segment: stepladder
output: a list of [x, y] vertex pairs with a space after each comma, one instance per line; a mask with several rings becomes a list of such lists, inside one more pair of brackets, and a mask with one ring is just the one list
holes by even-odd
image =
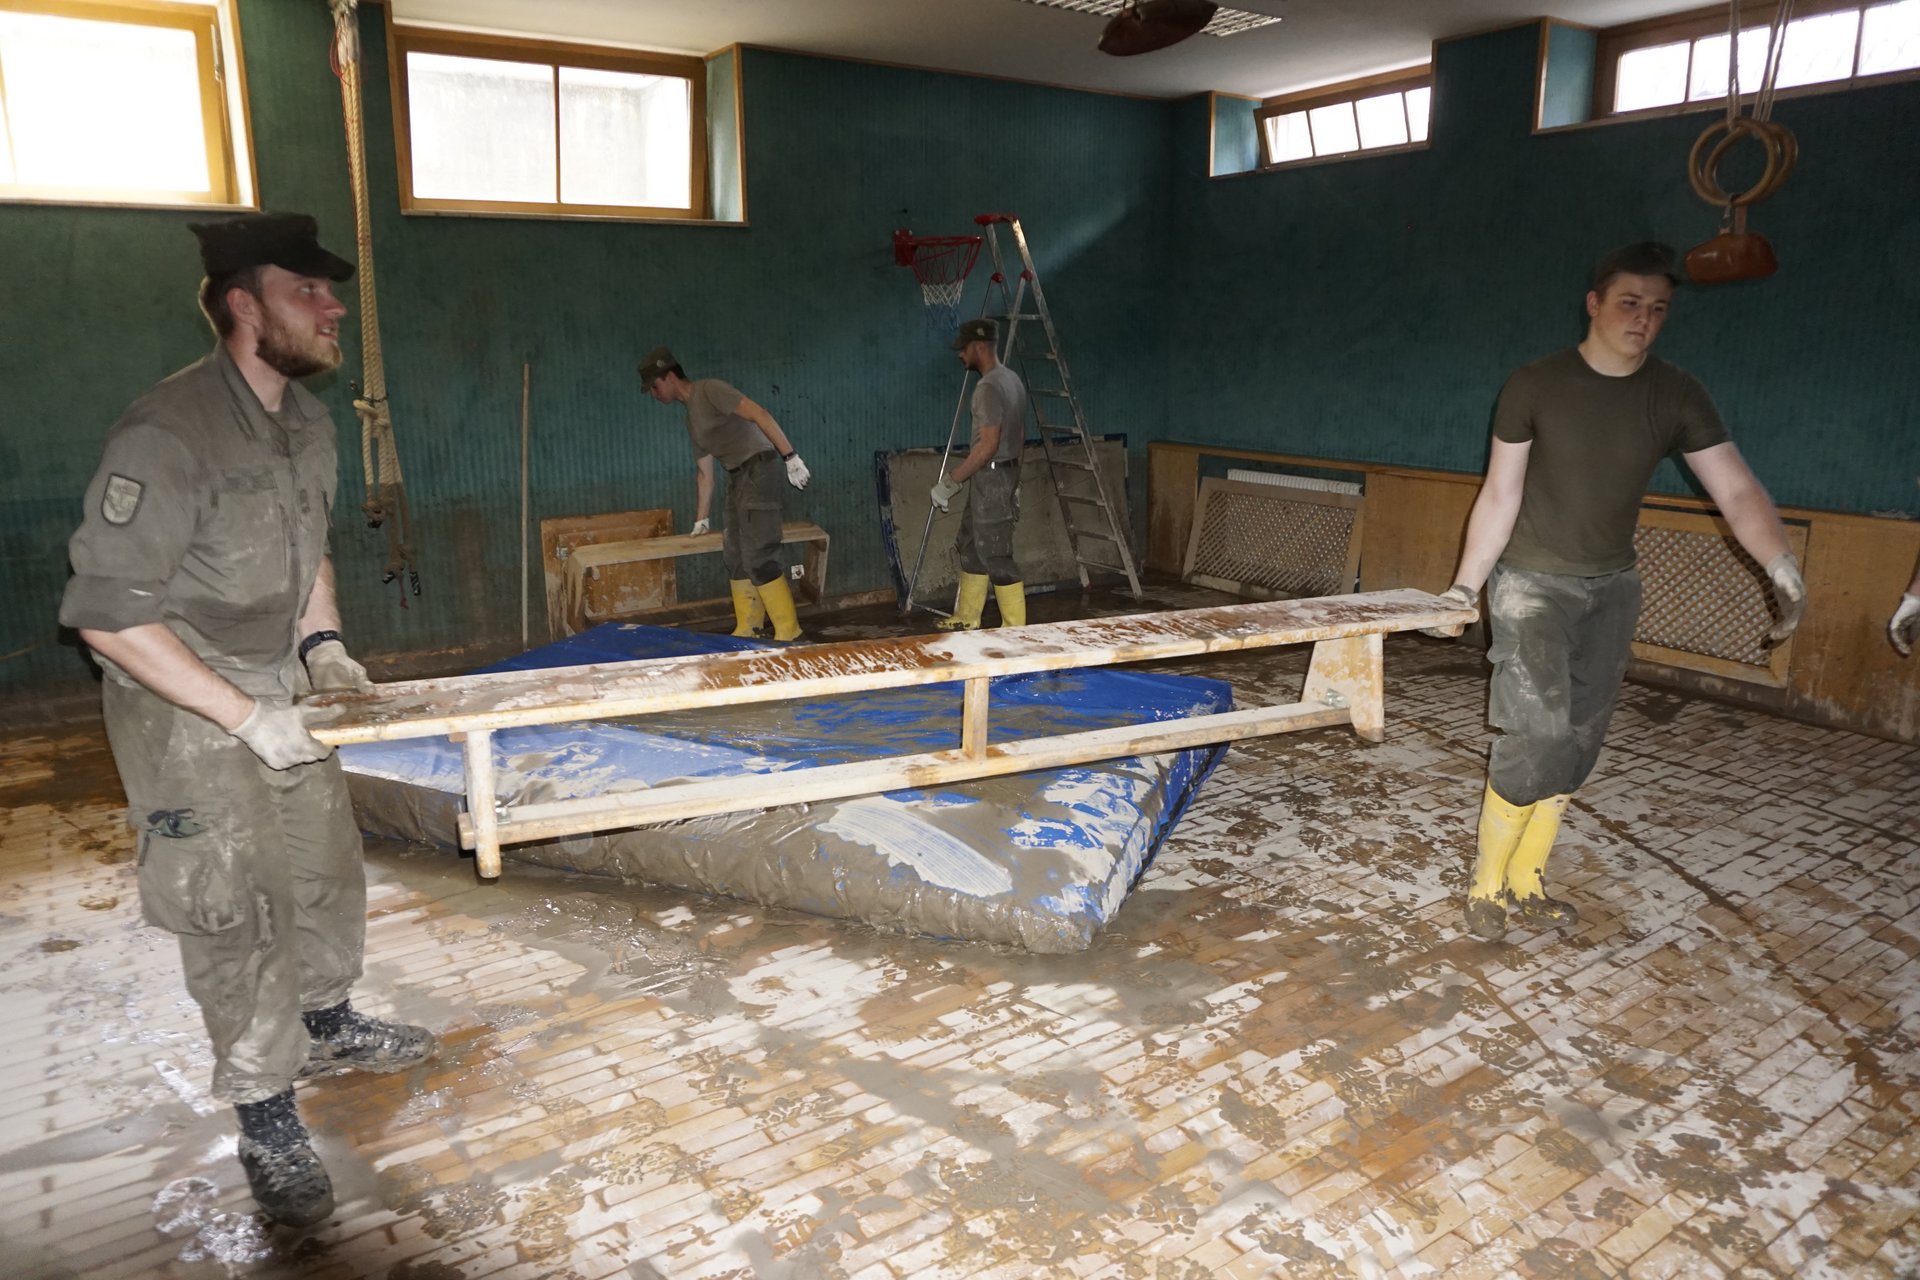
[[[1142, 596], [1138, 566], [1128, 539], [1129, 521], [1124, 502], [1101, 475], [1095, 449], [1095, 437], [1062, 347], [1057, 325], [1043, 289], [1024, 228], [1015, 214], [985, 213], [974, 218], [988, 252], [990, 272], [979, 315], [996, 322], [996, 358], [1021, 377], [1046, 464], [1047, 477], [1080, 586], [1091, 586], [1096, 574], [1117, 576], [1136, 600]], [[963, 378], [941, 466], [943, 478], [951, 464], [976, 377], [970, 370]], [[930, 607], [915, 597], [934, 519], [930, 510], [903, 608]], [[1010, 242], [1010, 250], [1002, 244], [1003, 232]]]

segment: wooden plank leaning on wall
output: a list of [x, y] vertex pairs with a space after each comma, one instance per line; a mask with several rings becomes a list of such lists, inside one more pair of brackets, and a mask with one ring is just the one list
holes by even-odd
[[[1787, 685], [1774, 689], [1654, 663], [1635, 662], [1635, 676], [1772, 710], [1801, 720], [1920, 744], [1920, 655], [1903, 661], [1887, 641], [1885, 626], [1920, 553], [1920, 522], [1799, 508], [1781, 508], [1784, 519], [1805, 523], [1808, 531], [1806, 566], [1810, 609], [1795, 639]], [[1365, 474], [1364, 536], [1359, 590], [1369, 592], [1405, 587], [1438, 592], [1448, 585], [1480, 477], [1474, 474], [1168, 442], [1149, 443], [1147, 568], [1178, 576], [1187, 546], [1203, 458], [1356, 472]], [[1660, 495], [1659, 505], [1712, 512], [1711, 503]]]

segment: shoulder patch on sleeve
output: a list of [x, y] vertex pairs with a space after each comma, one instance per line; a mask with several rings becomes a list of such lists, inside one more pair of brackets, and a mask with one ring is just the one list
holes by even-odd
[[109, 524], [120, 526], [128, 524], [136, 514], [143, 492], [143, 485], [139, 482], [118, 474], [111, 474], [103, 493], [101, 507], [102, 516]]

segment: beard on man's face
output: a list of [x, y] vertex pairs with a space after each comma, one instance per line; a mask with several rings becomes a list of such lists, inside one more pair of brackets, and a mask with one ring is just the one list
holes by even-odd
[[341, 364], [343, 356], [338, 344], [316, 334], [310, 334], [303, 343], [278, 316], [269, 310], [264, 313], [264, 326], [260, 329], [256, 342], [256, 353], [263, 363], [287, 378], [296, 379], [330, 371]]

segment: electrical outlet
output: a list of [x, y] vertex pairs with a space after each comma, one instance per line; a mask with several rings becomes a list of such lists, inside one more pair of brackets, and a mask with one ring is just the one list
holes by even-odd
[[790, 566], [789, 573], [790, 578], [795, 581], [800, 581], [804, 575], [804, 567], [801, 563]]

